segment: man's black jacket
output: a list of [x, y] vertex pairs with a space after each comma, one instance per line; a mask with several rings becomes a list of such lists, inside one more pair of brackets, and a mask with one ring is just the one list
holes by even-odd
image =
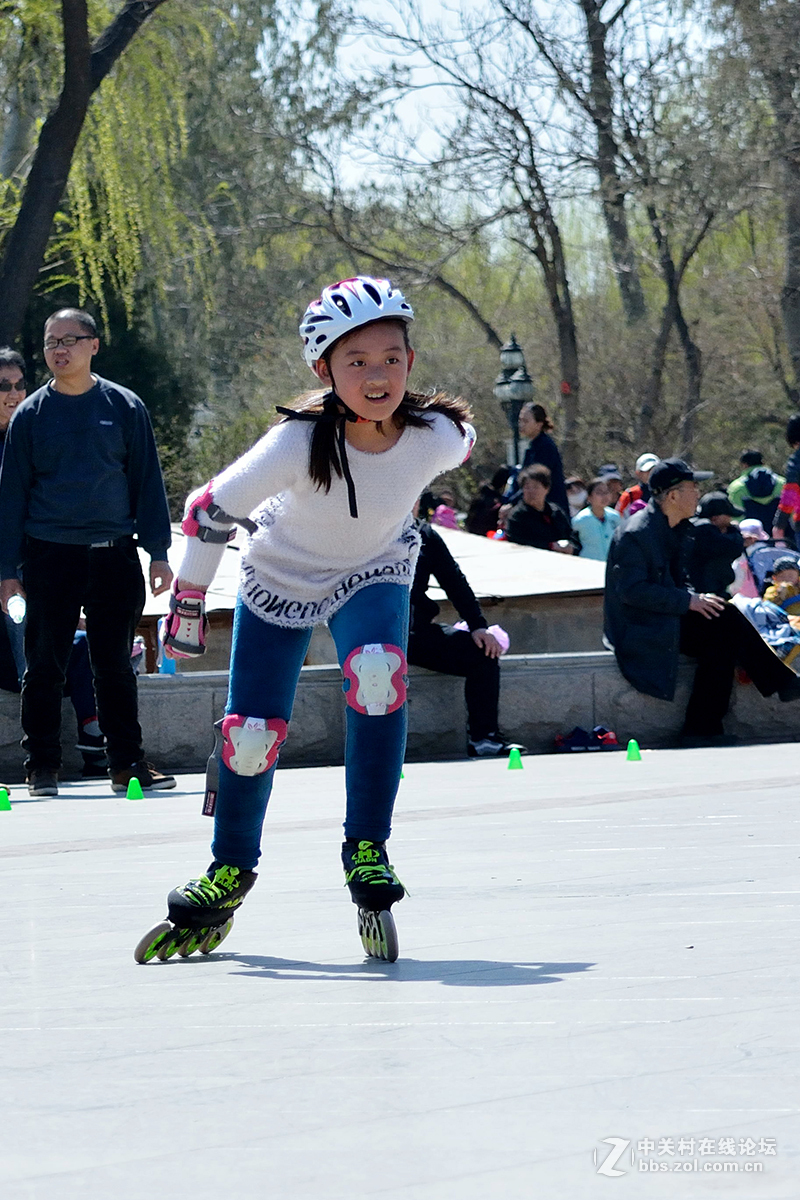
[[486, 628], [486, 623], [478, 602], [469, 584], [440, 535], [427, 522], [419, 525], [421, 537], [421, 546], [411, 591], [411, 629], [412, 633], [431, 623], [439, 613], [439, 605], [426, 594], [432, 574], [471, 632]]
[[686, 564], [691, 526], [687, 520], [672, 529], [658, 506], [652, 501], [620, 525], [612, 541], [607, 562], [605, 598], [605, 634], [614, 649], [622, 675], [639, 691], [667, 701], [674, 698], [679, 657], [680, 619], [688, 610], [692, 593], [688, 580]]

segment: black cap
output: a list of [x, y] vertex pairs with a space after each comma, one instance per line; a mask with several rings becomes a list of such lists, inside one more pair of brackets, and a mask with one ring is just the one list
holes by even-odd
[[660, 493], [675, 487], [685, 481], [692, 481], [699, 482], [712, 478], [714, 472], [704, 471], [695, 471], [683, 460], [676, 458], [668, 458], [659, 462], [652, 470], [649, 480], [649, 486], [652, 493]]
[[703, 496], [698, 505], [697, 512], [699, 517], [708, 519], [714, 516], [723, 515], [736, 516], [743, 515], [743, 510], [734, 506], [723, 491], [712, 491]]
[[597, 473], [597, 478], [623, 480], [617, 465], [608, 463], [599, 467]]

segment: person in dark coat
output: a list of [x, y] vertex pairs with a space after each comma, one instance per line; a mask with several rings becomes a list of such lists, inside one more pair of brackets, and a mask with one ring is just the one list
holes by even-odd
[[743, 667], [763, 696], [777, 693], [782, 701], [800, 700], [800, 679], [776, 657], [738, 608], [710, 594], [697, 594], [690, 585], [687, 569], [690, 523], [699, 499], [697, 481], [710, 478], [711, 472], [697, 472], [675, 457], [656, 464], [649, 481], [652, 496], [646, 507], [630, 517], [615, 533], [608, 558], [605, 595], [605, 634], [625, 678], [640, 692], [668, 701], [674, 700], [680, 652], [696, 658], [698, 664], [683, 727], [684, 744], [718, 744], [723, 737], [723, 718], [728, 708], [736, 665]]
[[[432, 670], [465, 678], [465, 697], [468, 715], [468, 757], [495, 757], [508, 755], [511, 745], [498, 730], [498, 713], [500, 678], [499, 659], [503, 648], [488, 628], [476, 596], [439, 533], [427, 523], [420, 523], [421, 545], [411, 592], [410, 631], [407, 656], [409, 663]], [[438, 604], [426, 594], [432, 575], [469, 629], [461, 630], [434, 622], [440, 611]]]
[[549, 469], [541, 464], [534, 464], [520, 472], [518, 479], [522, 489], [522, 497], [509, 513], [506, 526], [506, 535], [509, 541], [541, 549], [573, 554], [580, 547], [567, 514], [549, 499], [551, 476]]
[[689, 559], [689, 576], [693, 589], [699, 594], [707, 592], [728, 599], [728, 586], [734, 581], [735, 573], [733, 562], [743, 553], [744, 543], [741, 533], [731, 522], [731, 517], [743, 515], [742, 510], [735, 508], [724, 492], [714, 492], [705, 495], [698, 505], [697, 516], [691, 519], [693, 538]]
[[[522, 470], [535, 464], [546, 466], [551, 473], [550, 502], [559, 506], [568, 517], [570, 513], [562, 460], [557, 445], [550, 435], [554, 427], [543, 406], [529, 402], [523, 406], [518, 419], [519, 436], [530, 439], [521, 464]], [[515, 486], [522, 486], [518, 475]]]

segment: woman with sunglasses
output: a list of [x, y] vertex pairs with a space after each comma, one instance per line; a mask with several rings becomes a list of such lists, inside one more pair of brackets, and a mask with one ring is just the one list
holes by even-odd
[[4, 446], [6, 434], [11, 418], [18, 405], [26, 398], [27, 386], [24, 373], [25, 365], [21, 355], [8, 347], [2, 347], [0, 351], [0, 448]]

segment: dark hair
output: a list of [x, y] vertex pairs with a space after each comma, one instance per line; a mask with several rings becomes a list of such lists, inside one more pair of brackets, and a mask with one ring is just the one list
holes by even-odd
[[742, 451], [739, 462], [747, 467], [753, 467], [763, 465], [763, 455], [761, 451], [754, 449], [746, 449]]
[[800, 442], [800, 414], [796, 413], [789, 417], [786, 429], [786, 439], [790, 447]]
[[608, 478], [600, 476], [592, 479], [586, 486], [587, 494], [587, 498], [591, 498], [594, 491], [600, 485], [608, 486]]
[[550, 470], [546, 465], [535, 463], [520, 471], [517, 477], [517, 483], [520, 487], [528, 480], [536, 480], [550, 490], [552, 483], [552, 475]]
[[0, 368], [7, 367], [17, 367], [25, 375], [25, 362], [21, 354], [7, 346], [5, 347], [0, 347]]
[[550, 420], [544, 407], [540, 404], [529, 401], [523, 405], [521, 412], [526, 410], [530, 411], [535, 421], [542, 423], [543, 427], [543, 432], [550, 433], [554, 428], [553, 422]]
[[491, 486], [497, 491], [502, 493], [507, 483], [512, 470], [507, 466], [500, 466], [494, 473], [491, 479]]
[[45, 322], [45, 330], [49, 323], [56, 319], [71, 320], [79, 324], [84, 331], [94, 337], [98, 337], [98, 333], [96, 321], [89, 313], [79, 309], [73, 308], [63, 308], [50, 315]]

